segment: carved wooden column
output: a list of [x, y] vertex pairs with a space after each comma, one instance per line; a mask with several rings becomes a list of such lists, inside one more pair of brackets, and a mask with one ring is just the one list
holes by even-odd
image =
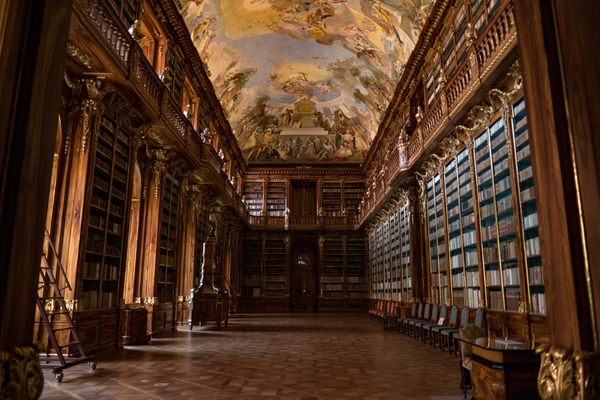
[[0, 1], [0, 34], [3, 40], [0, 49], [0, 168], [0, 183], [4, 189], [0, 194], [0, 323], [0, 377], [0, 398], [22, 399], [39, 397], [42, 391], [44, 378], [40, 369], [36, 351], [32, 345], [34, 314], [35, 310], [34, 295], [38, 278], [51, 173], [64, 63], [72, 2], [68, 0], [41, 1]]
[[143, 190], [143, 185], [138, 154], [140, 146], [142, 145], [142, 131], [138, 131], [133, 138], [132, 153], [132, 159], [131, 159], [133, 175], [132, 181], [129, 227], [127, 246], [127, 254], [125, 266], [125, 274], [123, 286], [123, 297], [125, 304], [132, 303], [136, 294], [135, 289], [137, 259], [139, 243], [138, 242], [140, 235], [141, 205]]
[[[67, 122], [67, 140], [70, 144], [70, 160], [64, 223], [64, 230], [62, 236], [62, 245], [60, 251], [62, 264], [65, 266], [67, 278], [73, 285], [77, 278], [77, 268], [79, 261], [85, 204], [85, 198], [88, 185], [88, 173], [91, 143], [96, 137], [101, 116], [104, 109], [102, 99], [108, 90], [104, 83], [93, 78], [85, 78], [72, 81], [68, 81], [69, 86], [77, 93], [71, 104], [71, 110]], [[74, 300], [74, 292], [66, 289], [63, 293], [66, 299]]]
[[176, 281], [177, 287], [176, 293], [177, 303], [177, 308], [176, 323], [182, 323], [188, 320], [188, 316], [186, 299], [192, 289], [194, 282], [195, 250], [196, 240], [198, 207], [201, 200], [201, 193], [199, 185], [191, 184], [186, 181], [183, 185], [184, 189], [183, 196], [184, 196], [182, 216], [181, 245], [181, 255], [178, 259], [177, 277]]
[[141, 277], [141, 289], [140, 294], [144, 303], [154, 304], [155, 282], [157, 262], [157, 256], [159, 237], [160, 214], [161, 198], [162, 180], [168, 158], [167, 151], [161, 147], [156, 149], [148, 150], [150, 159], [149, 172], [149, 177], [146, 190], [144, 224], [144, 235], [141, 239], [143, 244], [143, 250], [140, 255]]
[[600, 58], [599, 24], [597, 18], [600, 8], [598, 2], [576, 2], [565, 0], [537, 1], [514, 1], [515, 21], [519, 37], [519, 45], [524, 82], [538, 212], [542, 260], [548, 307], [547, 325], [550, 335], [550, 345], [539, 349], [543, 359], [537, 384], [542, 399], [596, 399], [600, 391], [600, 279], [600, 189], [600, 146], [598, 141], [600, 106], [600, 81], [598, 73]]
[[[224, 240], [224, 233], [223, 220], [224, 210], [222, 206], [214, 206], [210, 212], [210, 218], [215, 227], [214, 231], [216, 243], [217, 245], [215, 249], [215, 263], [214, 268], [209, 272], [214, 275], [211, 277], [204, 277], [213, 282], [214, 287], [221, 289], [223, 288], [222, 276], [223, 272], [223, 262], [221, 249], [223, 248], [221, 240]], [[204, 271], [205, 275], [208, 271]]]

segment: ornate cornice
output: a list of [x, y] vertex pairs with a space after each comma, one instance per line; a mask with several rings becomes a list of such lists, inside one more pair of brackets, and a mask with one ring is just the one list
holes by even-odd
[[397, 118], [401, 102], [414, 87], [414, 82], [424, 63], [428, 52], [437, 38], [444, 22], [450, 4], [453, 0], [438, 0], [435, 3], [424, 27], [419, 35], [419, 39], [412, 52], [402, 74], [393, 96], [384, 114], [376, 136], [363, 164], [367, 168], [369, 167], [382, 144], [383, 138], [393, 132], [392, 127]]

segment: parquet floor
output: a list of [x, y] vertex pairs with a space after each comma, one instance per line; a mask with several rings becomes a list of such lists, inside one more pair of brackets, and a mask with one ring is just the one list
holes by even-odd
[[62, 383], [56, 383], [50, 370], [45, 371], [46, 382], [42, 399], [170, 399], [256, 400], [261, 399], [307, 400], [328, 399], [354, 399], [377, 400], [402, 399], [452, 400], [463, 398], [459, 387], [459, 359], [395, 332], [384, 331], [378, 323], [369, 319], [365, 314], [319, 313], [315, 314], [284, 314], [238, 315], [232, 318], [228, 329], [219, 331], [211, 325], [189, 331], [184, 327], [178, 332], [152, 340], [149, 345], [130, 347], [98, 356], [98, 368], [94, 372], [82, 365], [67, 369]]

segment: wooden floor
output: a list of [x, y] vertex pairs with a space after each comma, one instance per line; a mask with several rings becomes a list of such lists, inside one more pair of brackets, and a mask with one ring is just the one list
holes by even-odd
[[46, 382], [42, 399], [213, 399], [217, 400], [242, 399], [292, 399], [305, 400], [328, 399], [425, 399], [442, 400], [463, 398], [459, 387], [459, 359], [394, 332], [384, 332], [380, 325], [363, 314], [318, 313], [314, 314], [238, 315], [231, 319], [229, 329], [217, 331], [215, 326], [195, 327], [191, 333], [185, 328], [166, 337], [153, 338], [150, 345], [128, 347], [124, 350], [100, 357], [96, 371], [89, 370], [86, 364], [67, 369], [62, 383], [54, 382], [51, 371], [45, 370]]

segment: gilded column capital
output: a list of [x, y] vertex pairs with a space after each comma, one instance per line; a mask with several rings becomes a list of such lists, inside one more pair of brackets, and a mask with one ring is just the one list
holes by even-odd
[[541, 363], [537, 381], [538, 391], [542, 400], [573, 400], [596, 399], [600, 394], [600, 353], [595, 353], [583, 351], [574, 351], [556, 346], [542, 345], [535, 349], [541, 358]]
[[40, 397], [44, 386], [44, 377], [40, 365], [38, 355], [38, 350], [31, 346], [15, 347], [10, 350], [0, 350], [0, 398], [7, 399], [36, 399]]

